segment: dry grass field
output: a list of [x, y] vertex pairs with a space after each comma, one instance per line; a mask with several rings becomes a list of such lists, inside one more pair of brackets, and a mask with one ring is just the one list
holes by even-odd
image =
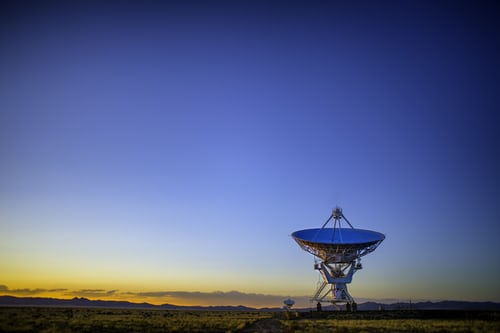
[[323, 332], [357, 333], [414, 332], [438, 333], [451, 332], [467, 333], [476, 332], [500, 332], [500, 314], [496, 312], [424, 311], [409, 311], [363, 312], [351, 313], [335, 312], [290, 314], [288, 317], [284, 312], [234, 311], [176, 311], [129, 309], [33, 307], [0, 307], [0, 332], [39, 332], [43, 333], [68, 332], [99, 332], [108, 333], [131, 332], [263, 332], [271, 333], [288, 332], [298, 333]]
[[301, 333], [318, 332], [364, 333], [413, 332], [438, 333], [454, 332], [467, 333], [478, 332], [491, 332], [493, 333], [500, 332], [500, 323], [481, 320], [453, 320], [433, 319], [429, 320], [417, 319], [402, 319], [380, 320], [336, 320], [328, 319], [313, 320], [307, 319], [298, 321], [291, 321], [284, 323], [284, 332], [291, 332]]
[[91, 332], [115, 333], [124, 332], [235, 332], [258, 320], [271, 317], [272, 313], [258, 312], [195, 311], [173, 311], [130, 309], [77, 308], [62, 308], [22, 307], [0, 308], [0, 332], [35, 332], [52, 333], [61, 332], [65, 333], [76, 332], [82, 333]]

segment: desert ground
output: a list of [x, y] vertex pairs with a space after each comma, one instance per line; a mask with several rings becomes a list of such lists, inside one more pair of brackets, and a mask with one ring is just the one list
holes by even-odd
[[437, 310], [421, 311], [417, 310], [397, 311], [361, 311], [354, 313], [338, 312], [291, 312], [279, 311], [275, 312], [257, 311], [210, 311], [156, 310], [103, 308], [17, 307], [0, 307], [0, 332], [42, 332], [46, 333], [57, 332], [107, 332], [111, 333], [126, 332], [266, 332], [347, 332], [351, 333], [376, 332], [500, 332], [500, 313], [496, 311], [441, 311]]

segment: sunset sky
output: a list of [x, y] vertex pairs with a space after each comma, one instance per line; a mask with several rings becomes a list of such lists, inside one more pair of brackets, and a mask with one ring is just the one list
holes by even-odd
[[285, 1], [173, 1], [59, 2], [15, 1], [0, 4], [0, 295], [126, 300], [137, 302], [212, 305], [280, 306], [284, 297], [296, 298], [306, 307], [319, 279], [312, 256], [300, 249], [290, 236], [295, 230], [320, 227], [337, 204], [355, 227], [383, 232], [387, 237], [377, 250], [363, 259], [364, 269], [356, 273], [348, 290], [356, 300], [463, 300], [500, 301], [500, 129], [500, 10], [493, 2], [471, 1]]

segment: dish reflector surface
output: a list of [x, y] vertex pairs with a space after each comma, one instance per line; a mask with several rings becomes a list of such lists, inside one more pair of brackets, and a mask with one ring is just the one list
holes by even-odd
[[291, 236], [297, 239], [312, 242], [327, 244], [364, 244], [378, 242], [386, 237], [381, 233], [369, 230], [345, 228], [315, 228], [313, 229], [307, 229], [294, 232]]
[[292, 236], [299, 245], [306, 251], [320, 258], [327, 263], [334, 263], [349, 262], [357, 258], [365, 255], [375, 250], [378, 245], [386, 238], [382, 233], [369, 230], [346, 228], [315, 228], [313, 229], [307, 229], [294, 232]]

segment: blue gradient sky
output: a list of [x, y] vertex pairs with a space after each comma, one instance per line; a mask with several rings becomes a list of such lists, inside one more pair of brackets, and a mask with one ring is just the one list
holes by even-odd
[[349, 290], [355, 298], [500, 300], [499, 234], [500, 178], [498, 115], [500, 98], [500, 11], [493, 3], [477, 1], [321, 2], [230, 1], [226, 2], [100, 2], [41, 3], [20, 1], [1, 5], [0, 31], [0, 283], [5, 293], [124, 299], [171, 303], [275, 305], [269, 295], [298, 297], [312, 294], [319, 276], [312, 268], [313, 258], [298, 247], [289, 235], [295, 230], [321, 226], [335, 205], [343, 207], [345, 215], [356, 227], [381, 231], [388, 237], [375, 252], [364, 258], [364, 269], [357, 273]]

